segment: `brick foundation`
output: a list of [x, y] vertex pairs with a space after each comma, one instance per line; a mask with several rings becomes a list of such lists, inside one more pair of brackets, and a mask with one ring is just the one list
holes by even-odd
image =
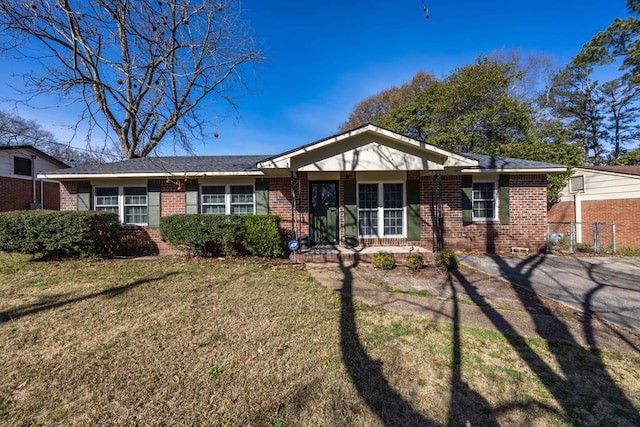
[[117, 255], [122, 256], [150, 256], [176, 254], [179, 251], [160, 239], [160, 232], [156, 229], [150, 229], [146, 227], [136, 226], [126, 226], [121, 228], [118, 243]]

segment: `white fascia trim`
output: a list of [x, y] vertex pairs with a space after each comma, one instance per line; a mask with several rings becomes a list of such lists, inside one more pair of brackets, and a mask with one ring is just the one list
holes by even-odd
[[494, 173], [501, 173], [524, 174], [542, 174], [555, 173], [566, 172], [567, 168], [544, 168], [542, 169], [463, 169], [459, 172], [467, 174]]
[[[436, 153], [446, 158], [452, 158], [466, 163], [470, 166], [474, 166], [479, 163], [475, 160], [470, 158], [446, 151], [435, 146], [421, 142], [416, 140], [370, 124], [361, 128], [338, 135], [318, 142], [312, 145], [301, 148], [282, 156], [275, 157], [267, 161], [257, 163], [257, 167], [261, 169], [270, 167], [269, 164], [273, 165], [305, 153], [352, 137], [361, 134], [369, 132], [377, 133], [391, 139], [394, 139], [419, 148]], [[287, 163], [288, 167], [291, 164]]]
[[635, 174], [631, 174], [620, 171], [621, 172], [608, 171], [593, 169], [583, 168], [577, 167], [572, 170], [575, 176], [576, 171], [577, 172], [585, 173], [602, 174], [611, 176], [615, 176], [619, 177], [640, 179], [640, 176]]
[[265, 176], [261, 171], [241, 171], [239, 172], [197, 172], [175, 173], [166, 173], [162, 172], [158, 173], [122, 173], [100, 174], [54, 174], [40, 173], [37, 177], [41, 179], [62, 179], [66, 180], [89, 179], [137, 178], [190, 178], [218, 176]]

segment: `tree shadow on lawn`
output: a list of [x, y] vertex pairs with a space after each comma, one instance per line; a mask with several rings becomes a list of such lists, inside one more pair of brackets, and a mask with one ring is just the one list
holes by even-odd
[[[545, 307], [545, 303], [538, 296], [534, 296], [535, 303], [529, 312], [540, 336], [554, 340], [560, 337], [561, 343], [550, 342], [549, 350], [556, 359], [562, 372], [547, 363], [500, 313], [483, 298], [461, 272], [455, 270], [450, 273], [450, 280], [457, 280], [467, 293], [478, 299], [478, 306], [504, 336], [506, 340], [536, 376], [540, 383], [558, 403], [561, 410], [541, 400], [528, 398], [524, 400], [507, 402], [494, 407], [465, 381], [462, 374], [463, 356], [458, 292], [451, 282], [452, 298], [452, 341], [450, 398], [447, 425], [499, 425], [497, 416], [515, 411], [525, 411], [528, 417], [536, 417], [539, 410], [552, 415], [571, 425], [587, 425], [595, 423], [618, 422], [624, 425], [640, 425], [640, 420], [637, 410], [609, 374], [597, 350], [585, 350], [576, 343], [566, 325], [553, 315], [539, 315], [535, 307]], [[343, 361], [347, 371], [358, 393], [385, 426], [397, 425], [410, 426], [435, 426], [440, 424], [424, 416], [390, 385], [384, 375], [381, 362], [373, 359], [368, 355], [359, 337], [353, 300], [353, 279], [352, 268], [341, 264], [342, 282], [341, 299], [340, 338]], [[585, 319], [585, 333], [589, 334], [590, 329]], [[587, 342], [595, 342], [592, 336]], [[594, 421], [596, 413], [601, 417]], [[532, 305], [528, 299], [526, 306]]]
[[165, 279], [178, 273], [176, 272], [170, 272], [161, 276], [149, 278], [140, 279], [128, 284], [112, 287], [102, 291], [67, 299], [69, 293], [60, 294], [46, 297], [35, 303], [25, 305], [0, 312], [0, 323], [17, 320], [23, 317], [45, 311], [59, 308], [69, 304], [99, 297], [113, 298], [119, 296], [136, 287]]
[[[343, 359], [346, 369], [358, 392], [368, 406], [379, 418], [384, 426], [436, 426], [440, 424], [426, 417], [419, 412], [392, 387], [383, 375], [382, 362], [371, 358], [366, 352], [359, 338], [353, 301], [353, 279], [352, 268], [341, 264], [343, 279], [341, 291], [340, 337]], [[495, 416], [496, 412], [485, 398], [471, 388], [462, 378], [462, 353], [460, 333], [460, 318], [456, 290], [453, 288], [454, 301], [452, 318], [453, 324], [452, 349], [452, 366], [450, 408], [446, 425], [451, 426], [464, 425], [469, 422], [473, 425], [495, 426], [499, 425]], [[527, 407], [530, 403], [521, 403], [515, 402], [502, 408], [506, 409]]]
[[395, 390], [391, 386], [386, 379], [382, 371], [382, 362], [370, 358], [359, 339], [354, 306], [352, 285], [353, 279], [352, 269], [341, 263], [340, 267], [343, 275], [343, 284], [341, 291], [340, 342], [344, 364], [349, 375], [358, 393], [365, 401], [367, 405], [379, 418], [385, 426], [437, 426], [438, 424], [421, 414]]
[[[536, 327], [536, 331], [542, 338], [559, 338], [567, 343], [550, 343], [549, 350], [555, 358], [562, 372], [558, 373], [536, 353], [499, 312], [488, 304], [479, 304], [479, 308], [504, 335], [507, 341], [560, 405], [566, 421], [572, 425], [585, 425], [594, 423], [591, 413], [598, 411], [602, 417], [598, 423], [610, 421], [615, 417], [628, 423], [627, 425], [640, 425], [640, 415], [635, 407], [609, 374], [603, 361], [593, 333], [592, 319], [588, 316], [582, 319], [583, 331], [590, 350], [584, 349], [576, 342], [567, 325], [560, 319], [552, 315], [540, 316], [522, 301]], [[544, 257], [525, 259], [515, 267], [510, 267], [501, 257], [492, 257], [499, 267], [502, 273], [518, 277], [518, 285], [532, 290], [531, 276], [538, 265], [543, 262]], [[473, 292], [473, 286], [460, 271], [454, 270], [449, 273], [462, 285], [467, 292]], [[590, 300], [601, 286], [597, 286], [589, 294], [584, 302], [583, 311], [590, 314]], [[535, 305], [545, 306], [545, 302], [534, 293]], [[603, 415], [602, 410], [610, 411]], [[606, 403], [601, 400], [606, 399]]]

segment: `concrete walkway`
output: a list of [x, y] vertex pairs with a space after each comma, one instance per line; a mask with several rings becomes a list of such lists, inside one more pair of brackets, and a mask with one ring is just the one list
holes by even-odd
[[[346, 289], [350, 289], [350, 296], [371, 305], [393, 311], [421, 316], [439, 321], [450, 322], [454, 321], [454, 313], [458, 314], [458, 322], [463, 326], [477, 327], [523, 337], [539, 337], [553, 341], [575, 343], [582, 346], [613, 350], [628, 354], [640, 355], [640, 337], [623, 330], [619, 330], [597, 319], [586, 319], [582, 321], [574, 319], [558, 318], [553, 316], [533, 314], [525, 310], [503, 310], [493, 307], [462, 304], [450, 299], [443, 300], [421, 296], [410, 295], [386, 289], [371, 283], [361, 276], [356, 268], [333, 263], [307, 263], [306, 266], [309, 273], [324, 286], [332, 290], [342, 292]], [[464, 270], [458, 270], [458, 274], [464, 275]]]
[[507, 281], [532, 291], [539, 295], [558, 301], [577, 310], [625, 327], [640, 334], [640, 257], [588, 257], [580, 258], [538, 254], [530, 257], [460, 256], [462, 264]]

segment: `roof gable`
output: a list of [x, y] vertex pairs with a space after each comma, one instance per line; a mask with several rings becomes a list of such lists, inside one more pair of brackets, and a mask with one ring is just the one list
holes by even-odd
[[445, 167], [476, 167], [478, 162], [465, 156], [459, 155], [376, 126], [369, 124], [356, 129], [309, 144], [260, 162], [257, 166], [262, 169], [281, 169], [305, 171], [337, 171], [432, 170], [441, 170]]
[[58, 159], [30, 145], [0, 145], [0, 151], [27, 151], [41, 158], [46, 160], [62, 169], [63, 168], [69, 168], [70, 166]]

